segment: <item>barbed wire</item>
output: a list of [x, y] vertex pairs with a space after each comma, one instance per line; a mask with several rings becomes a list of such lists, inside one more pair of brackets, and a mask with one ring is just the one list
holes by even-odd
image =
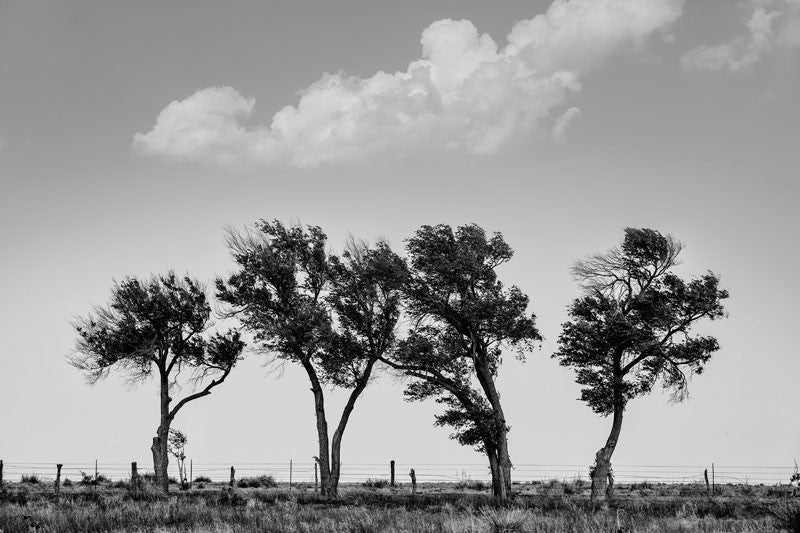
[[[770, 465], [714, 465], [713, 471], [711, 465], [613, 465], [616, 483], [704, 483], [704, 470], [719, 483], [756, 484], [787, 484], [794, 469], [793, 465], [782, 466]], [[314, 462], [285, 462], [201, 462], [187, 461], [186, 465], [194, 479], [201, 476], [216, 481], [227, 481], [230, 477], [230, 466], [235, 467], [235, 478], [269, 475], [279, 482], [288, 482], [291, 474], [292, 480], [299, 483], [314, 481], [315, 467]], [[417, 478], [429, 482], [489, 481], [491, 477], [488, 465], [480, 463], [407, 463], [395, 462], [396, 479], [403, 481], [410, 469], [414, 467]], [[513, 480], [517, 482], [532, 482], [589, 480], [589, 467], [585, 465], [567, 464], [520, 463], [515, 465], [512, 471]], [[131, 472], [131, 463], [95, 461], [62, 463], [61, 478], [82, 479], [83, 475], [94, 476], [97, 463], [97, 473], [111, 480], [129, 479]], [[36, 476], [42, 480], [54, 480], [57, 461], [47, 462], [4, 462], [3, 476], [6, 481], [17, 481], [23, 476]], [[388, 463], [343, 463], [341, 469], [341, 480], [345, 482], [361, 482], [370, 479], [388, 479], [390, 473]], [[140, 462], [139, 473], [146, 473], [149, 466], [148, 462]], [[170, 473], [177, 475], [177, 464], [170, 462]]]

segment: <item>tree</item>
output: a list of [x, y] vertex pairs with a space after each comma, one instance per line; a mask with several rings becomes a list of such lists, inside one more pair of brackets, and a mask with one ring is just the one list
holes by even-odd
[[[239, 270], [226, 280], [217, 279], [218, 298], [231, 306], [229, 316], [236, 316], [253, 335], [260, 349], [280, 360], [299, 364], [305, 371], [311, 384], [314, 401], [322, 495], [337, 497], [341, 463], [341, 443], [349, 419], [357, 401], [369, 382], [378, 358], [394, 344], [396, 324], [400, 313], [401, 288], [405, 277], [404, 263], [385, 243], [380, 241], [375, 247], [353, 241], [341, 258], [326, 252], [327, 237], [319, 227], [286, 226], [279, 221], [268, 222], [261, 220], [252, 231], [228, 233], [228, 244]], [[329, 433], [323, 384], [350, 390], [349, 395], [331, 439]]]
[[179, 477], [182, 489], [187, 489], [189, 485], [186, 472], [185, 461], [185, 448], [188, 443], [188, 438], [182, 431], [170, 427], [168, 439], [168, 452], [177, 460], [179, 472]]
[[446, 407], [445, 411], [436, 417], [436, 425], [453, 427], [455, 431], [451, 436], [462, 444], [473, 446], [488, 457], [492, 478], [493, 493], [498, 500], [506, 500], [511, 486], [511, 465], [507, 435], [509, 430], [495, 381], [502, 359], [503, 350], [509, 348], [515, 351], [520, 359], [541, 338], [535, 324], [535, 314], [526, 315], [529, 298], [515, 286], [507, 288], [498, 280], [496, 269], [511, 259], [514, 253], [498, 232], [488, 237], [482, 228], [473, 224], [459, 227], [455, 232], [450, 226], [442, 224], [435, 226], [422, 226], [407, 243], [410, 274], [404, 290], [406, 306], [414, 324], [405, 340], [384, 361], [411, 380], [404, 393], [408, 402], [432, 398]]
[[716, 338], [694, 334], [691, 329], [702, 319], [715, 320], [726, 315], [721, 301], [728, 297], [728, 292], [719, 288], [719, 277], [711, 272], [687, 281], [672, 273], [683, 245], [670, 235], [665, 236], [655, 230], [626, 228], [622, 245], [575, 263], [572, 273], [582, 286], [584, 294], [573, 302], [568, 309], [570, 319], [562, 325], [558, 351], [553, 355], [561, 365], [575, 368], [577, 384], [583, 385], [580, 398], [602, 417], [612, 415], [612, 426], [605, 444], [596, 454], [594, 466], [591, 470], [593, 501], [611, 496], [613, 487], [612, 456], [619, 439], [624, 412], [629, 401], [650, 392], [657, 382], [672, 392], [674, 401], [686, 399], [689, 376], [701, 373], [711, 356], [719, 347]]
[[[93, 385], [116, 369], [125, 373], [131, 386], [147, 380], [155, 373], [160, 387], [160, 422], [151, 446], [157, 485], [168, 492], [168, 440], [170, 425], [180, 410], [191, 401], [207, 396], [226, 379], [240, 358], [244, 345], [237, 331], [209, 334], [211, 309], [200, 283], [189, 278], [178, 279], [173, 271], [144, 281], [131, 276], [113, 286], [110, 304], [75, 322], [78, 337], [76, 353], [70, 360], [71, 364], [85, 373], [88, 382]], [[173, 404], [172, 392], [179, 388], [178, 376], [184, 370], [192, 371], [195, 390]]]

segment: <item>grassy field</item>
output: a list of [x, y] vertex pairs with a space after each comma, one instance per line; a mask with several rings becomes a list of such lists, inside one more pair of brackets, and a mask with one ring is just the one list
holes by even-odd
[[296, 487], [290, 495], [287, 487], [229, 489], [226, 484], [207, 483], [190, 491], [174, 490], [166, 497], [147, 485], [137, 495], [130, 492], [124, 483], [102, 483], [98, 486], [69, 486], [56, 495], [52, 483], [6, 483], [0, 497], [0, 529], [2, 533], [179, 532], [317, 532], [322, 533], [357, 532], [361, 533], [384, 532], [454, 533], [479, 532], [721, 532], [800, 531], [800, 498], [792, 498], [783, 488], [745, 485], [718, 487], [718, 493], [709, 499], [704, 486], [640, 484], [619, 487], [617, 500], [606, 509], [592, 509], [585, 483], [548, 482], [515, 485], [514, 501], [502, 509], [494, 506], [486, 488], [479, 483], [423, 485], [414, 496], [407, 487], [389, 488], [378, 482], [344, 486], [341, 499], [333, 502], [320, 499], [309, 485]]

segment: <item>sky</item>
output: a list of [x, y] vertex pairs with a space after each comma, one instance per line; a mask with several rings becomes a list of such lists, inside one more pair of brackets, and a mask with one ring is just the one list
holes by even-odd
[[[630, 403], [614, 461], [626, 465], [770, 465], [791, 467], [800, 454], [800, 425], [796, 424], [800, 282], [794, 272], [800, 261], [798, 151], [800, 144], [800, 3], [796, 0], [580, 0], [480, 2], [476, 0], [293, 2], [167, 2], [0, 0], [0, 423], [0, 457], [8, 462], [149, 461], [149, 446], [158, 421], [157, 389], [153, 382], [128, 391], [119, 375], [90, 387], [67, 362], [76, 338], [70, 322], [107, 301], [114, 280], [174, 270], [208, 282], [233, 270], [222, 228], [250, 226], [261, 218], [321, 225], [336, 252], [350, 234], [367, 239], [386, 238], [397, 251], [421, 224], [476, 224], [502, 233], [516, 254], [499, 275], [528, 294], [544, 341], [522, 362], [506, 356], [498, 381], [509, 425], [511, 458], [517, 464], [589, 465], [611, 426], [579, 401], [573, 373], [551, 359], [568, 304], [580, 291], [569, 270], [575, 260], [618, 244], [624, 227], [647, 227], [675, 235], [685, 246], [679, 272], [687, 276], [713, 270], [730, 293], [727, 319], [700, 325], [699, 331], [717, 337], [721, 346], [702, 375], [692, 380], [688, 401], [673, 405], [661, 391]], [[189, 434], [188, 455], [200, 462], [308, 461], [316, 452], [312, 396], [301, 368], [265, 368], [266, 357], [250, 353], [224, 385], [182, 410], [174, 425]], [[384, 371], [357, 405], [342, 447], [346, 463], [483, 463], [481, 455], [448, 439], [448, 429], [433, 427], [434, 403], [406, 404], [399, 381]], [[343, 396], [332, 392], [330, 412], [337, 413]]]

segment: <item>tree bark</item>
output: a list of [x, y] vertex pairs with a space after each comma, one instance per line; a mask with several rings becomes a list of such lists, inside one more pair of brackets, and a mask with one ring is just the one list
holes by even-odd
[[169, 382], [167, 373], [163, 370], [160, 374], [160, 424], [151, 445], [156, 482], [156, 486], [166, 493], [169, 491], [168, 468], [169, 461], [167, 448], [169, 431], [171, 421], [170, 412]]
[[338, 425], [333, 435], [331, 445], [331, 465], [329, 497], [338, 497], [338, 485], [341, 469], [341, 443], [345, 429], [358, 398], [365, 389], [368, 383], [373, 368], [377, 360], [375, 359], [370, 359], [355, 387], [351, 392], [344, 408]]
[[503, 502], [508, 499], [511, 489], [511, 464], [507, 437], [508, 429], [501, 404], [499, 393], [495, 385], [493, 377], [484, 357], [473, 357], [477, 377], [491, 406], [494, 425], [494, 432], [492, 446], [494, 453], [490, 454], [487, 447], [487, 453], [490, 457], [490, 467], [492, 462], [492, 455], [495, 455], [496, 468], [492, 469], [493, 481], [493, 494], [496, 500]]
[[618, 403], [614, 410], [612, 426], [611, 430], [604, 447], [596, 452], [594, 468], [592, 474], [591, 499], [593, 503], [600, 501], [604, 502], [613, 498], [613, 486], [614, 480], [611, 459], [617, 444], [621, 430], [624, 410], [624, 404]]
[[330, 482], [331, 476], [329, 442], [328, 428], [325, 411], [324, 398], [324, 393], [317, 374], [312, 364], [308, 358], [303, 358], [302, 364], [307, 373], [312, 385], [311, 390], [314, 396], [315, 413], [318, 438], [318, 458], [320, 473], [321, 489], [320, 493], [324, 496], [328, 496], [330, 492]]

